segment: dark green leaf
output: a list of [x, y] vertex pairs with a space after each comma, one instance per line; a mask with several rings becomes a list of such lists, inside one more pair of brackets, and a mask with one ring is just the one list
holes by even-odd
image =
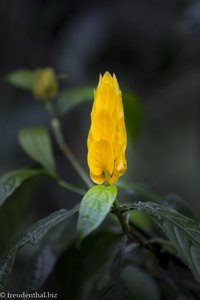
[[8, 75], [7, 74], [6, 80], [10, 83], [16, 86], [27, 90], [32, 91], [32, 89], [35, 79], [35, 71], [28, 70], [26, 69], [21, 69], [23, 70], [18, 70], [13, 72]]
[[56, 175], [56, 170], [54, 158], [53, 156], [51, 144], [48, 132], [46, 128], [44, 127], [32, 127], [34, 128], [29, 128], [21, 129], [19, 133], [19, 142], [24, 151], [33, 159], [38, 162], [47, 170], [53, 175]]
[[98, 227], [104, 220], [109, 212], [114, 201], [117, 195], [117, 187], [113, 186], [106, 187], [101, 185], [96, 185], [87, 192], [82, 200], [80, 207], [78, 223], [78, 242], [81, 242], [81, 240]]
[[50, 245], [46, 245], [40, 252], [35, 259], [33, 268], [26, 278], [25, 287], [22, 291], [35, 291], [41, 287], [51, 272], [57, 260], [57, 257], [53, 249]]
[[74, 107], [86, 101], [91, 101], [93, 98], [93, 89], [90, 87], [85, 87], [81, 88], [74, 88], [68, 89], [62, 92], [58, 98], [56, 104], [56, 110], [57, 114], [61, 116], [62, 115]]
[[34, 176], [44, 174], [45, 172], [44, 170], [38, 169], [21, 169], [13, 171], [7, 173], [0, 177], [0, 205], [2, 205], [5, 200], [21, 185], [24, 181]]
[[2, 259], [0, 262], [0, 291], [4, 290], [7, 283], [11, 274], [13, 266], [17, 253], [24, 245], [29, 244], [33, 246], [34, 246], [43, 238], [49, 233], [49, 231], [53, 229], [56, 225], [65, 220], [74, 214], [78, 212], [78, 207], [73, 208], [73, 209], [68, 211], [64, 209], [62, 209], [51, 214], [47, 217], [43, 219], [40, 220], [31, 226], [27, 231], [16, 243], [10, 250]]
[[178, 251], [179, 256], [183, 261], [191, 270], [198, 281], [200, 281], [200, 223], [183, 215], [179, 213], [175, 210], [171, 208], [167, 208], [155, 203], [149, 202], [143, 203], [139, 202], [129, 205], [125, 206], [125, 210], [128, 209], [136, 209], [145, 213], [161, 227], [169, 239]]
[[[20, 290], [29, 293], [34, 292], [39, 290], [48, 278], [48, 277], [52, 272], [61, 254], [65, 251], [71, 246], [75, 239], [76, 227], [76, 223], [74, 219], [70, 218], [68, 222], [64, 222], [57, 227], [56, 230], [51, 231], [43, 241], [39, 247], [36, 253], [32, 258], [30, 263], [26, 269], [20, 286]], [[70, 221], [73, 220], [73, 222]]]
[[140, 127], [141, 127], [142, 115], [142, 108], [141, 104], [139, 100], [133, 93], [127, 92], [123, 92], [122, 95], [124, 109], [126, 126], [128, 131], [130, 134], [130, 136], [135, 138], [138, 135]]

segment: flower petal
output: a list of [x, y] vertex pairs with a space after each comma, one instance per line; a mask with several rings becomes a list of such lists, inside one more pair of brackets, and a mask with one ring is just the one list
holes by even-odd
[[96, 140], [105, 139], [103, 140], [113, 141], [115, 134], [115, 125], [110, 114], [107, 110], [103, 109], [101, 109], [97, 111], [94, 116], [93, 116], [91, 129], [93, 138]]
[[93, 175], [98, 176], [102, 174], [105, 174], [105, 178], [106, 176], [110, 176], [113, 172], [114, 164], [114, 158], [112, 149], [111, 145], [108, 141], [104, 140], [99, 140], [101, 141], [94, 141], [91, 145], [88, 152], [88, 163], [90, 170], [90, 171]]

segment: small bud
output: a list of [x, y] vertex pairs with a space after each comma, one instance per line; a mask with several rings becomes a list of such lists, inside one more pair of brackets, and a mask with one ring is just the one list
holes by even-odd
[[39, 69], [36, 71], [35, 80], [33, 87], [33, 93], [35, 97], [39, 100], [43, 101], [50, 100], [50, 98], [51, 98], [57, 95], [58, 91], [58, 84], [56, 76], [54, 70], [51, 68], [42, 68], [44, 69]]

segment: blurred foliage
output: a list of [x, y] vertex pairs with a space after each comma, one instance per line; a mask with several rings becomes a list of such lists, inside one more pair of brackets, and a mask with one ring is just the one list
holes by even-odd
[[19, 135], [19, 142], [24, 151], [32, 158], [41, 164], [48, 172], [54, 176], [55, 176], [56, 172], [56, 169], [53, 155], [50, 140], [47, 129], [43, 127], [35, 127], [33, 128], [28, 128], [20, 130]]
[[93, 97], [93, 89], [89, 87], [85, 87], [81, 88], [78, 88], [68, 89], [61, 92], [55, 105], [56, 105], [56, 108], [55, 108], [58, 115], [61, 116], [66, 113], [71, 109], [74, 107], [75, 107], [83, 102], [88, 101], [92, 101]]
[[124, 92], [122, 95], [124, 107], [124, 111], [125, 115], [126, 125], [130, 134], [130, 138], [131, 136], [133, 140], [134, 141], [138, 135], [141, 128], [142, 118], [142, 105], [137, 96], [130, 92]]
[[32, 91], [33, 86], [35, 82], [36, 76], [36, 72], [35, 72], [31, 70], [21, 69], [23, 70], [17, 70], [13, 72], [8, 75], [7, 74], [6, 81], [9, 83], [26, 90], [31, 91]]

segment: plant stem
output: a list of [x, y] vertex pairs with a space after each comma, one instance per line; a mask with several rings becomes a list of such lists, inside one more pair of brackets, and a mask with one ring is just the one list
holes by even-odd
[[51, 125], [57, 142], [61, 150], [65, 156], [71, 163], [74, 168], [80, 176], [88, 188], [89, 188], [93, 185], [92, 184], [89, 178], [78, 162], [68, 146], [65, 141], [61, 130], [60, 120], [59, 119], [54, 117], [54, 118], [51, 119]]
[[144, 246], [146, 243], [146, 239], [144, 239], [140, 232], [135, 228], [132, 228], [134, 227], [128, 225], [126, 221], [124, 220], [123, 216], [123, 212], [121, 211], [121, 207], [120, 207], [118, 202], [117, 199], [116, 199], [113, 205], [114, 209], [114, 213], [117, 217], [120, 223], [124, 234], [128, 234], [133, 237], [138, 241], [141, 246]]
[[117, 217], [120, 223], [124, 234], [128, 234], [129, 232], [129, 228], [127, 224], [124, 219], [120, 210], [120, 207], [117, 199], [116, 199], [113, 204], [115, 210], [115, 214]]
[[84, 195], [86, 192], [86, 191], [69, 183], [61, 179], [56, 182], [62, 187], [66, 189], [76, 193], [80, 195]]

